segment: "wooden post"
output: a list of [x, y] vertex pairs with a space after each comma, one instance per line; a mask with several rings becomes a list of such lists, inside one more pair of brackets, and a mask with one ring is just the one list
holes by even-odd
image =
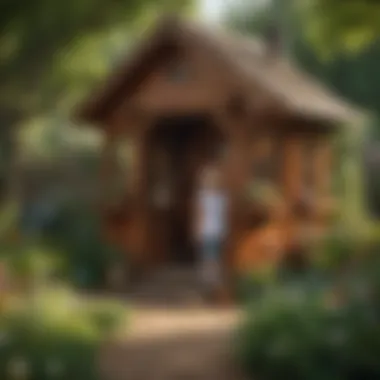
[[249, 119], [245, 117], [231, 119], [228, 115], [218, 112], [216, 115], [216, 121], [226, 134], [226, 140], [228, 143], [224, 169], [225, 177], [225, 184], [227, 189], [229, 202], [228, 223], [229, 221], [229, 233], [227, 237], [224, 257], [223, 268], [225, 278], [224, 283], [224, 289], [222, 289], [223, 296], [228, 299], [232, 299], [232, 294], [234, 283], [236, 261], [234, 256], [236, 253], [237, 245], [242, 230], [243, 212], [241, 205], [241, 198], [243, 195], [244, 187], [249, 177], [250, 160], [249, 159], [250, 148], [249, 127]]
[[297, 136], [290, 136], [285, 138], [284, 155], [284, 192], [286, 197], [289, 202], [295, 202], [298, 198], [302, 190], [303, 185], [302, 182], [302, 143], [301, 139]]
[[319, 138], [316, 142], [316, 147], [314, 159], [314, 171], [315, 179], [316, 193], [318, 197], [324, 197], [330, 195], [331, 187], [331, 177], [332, 161], [331, 142], [325, 137], [323, 138]]
[[150, 193], [149, 188], [149, 167], [151, 158], [148, 133], [149, 135], [150, 126], [154, 119], [141, 117], [139, 120], [139, 125], [134, 136], [135, 140], [135, 156], [133, 196], [133, 200], [135, 211], [135, 223], [138, 236], [136, 249], [140, 264], [146, 271], [152, 265], [152, 249], [154, 249], [153, 243], [150, 238], [150, 232], [153, 227], [150, 222], [150, 204], [149, 197]]
[[313, 164], [313, 169], [315, 181], [315, 192], [317, 204], [316, 203], [317, 208], [315, 211], [315, 218], [317, 222], [320, 222], [320, 217], [324, 218], [329, 216], [326, 214], [330, 213], [331, 207], [330, 201], [331, 191], [331, 185], [332, 157], [331, 142], [326, 136], [318, 138], [316, 142], [316, 146]]
[[284, 138], [284, 149], [283, 180], [283, 186], [285, 201], [287, 204], [286, 208], [287, 210], [287, 214], [284, 228], [288, 231], [286, 233], [288, 245], [293, 241], [297, 222], [294, 212], [294, 206], [299, 199], [303, 189], [302, 176], [302, 141], [298, 135], [290, 135]]

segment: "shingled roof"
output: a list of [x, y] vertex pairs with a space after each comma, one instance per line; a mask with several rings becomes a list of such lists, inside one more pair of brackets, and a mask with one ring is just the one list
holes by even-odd
[[186, 43], [187, 38], [198, 41], [210, 49], [228, 64], [241, 76], [245, 83], [252, 84], [252, 90], [258, 83], [291, 113], [311, 119], [321, 120], [338, 123], [354, 122], [363, 118], [365, 114], [349, 104], [313, 78], [298, 68], [296, 64], [279, 55], [273, 57], [268, 61], [269, 46], [259, 39], [224, 31], [216, 28], [177, 18], [169, 17], [160, 21], [152, 33], [120, 67], [100, 91], [80, 106], [77, 116], [79, 119], [91, 122], [101, 121], [110, 110], [116, 99], [122, 95], [130, 82], [137, 68], [149, 55], [154, 49], [163, 44], [170, 38], [178, 39], [178, 42]]

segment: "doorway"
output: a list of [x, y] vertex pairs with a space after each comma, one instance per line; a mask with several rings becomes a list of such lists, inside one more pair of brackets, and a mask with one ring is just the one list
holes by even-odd
[[159, 262], [169, 262], [188, 265], [198, 261], [193, 237], [195, 220], [194, 203], [199, 172], [204, 165], [212, 160], [219, 159], [223, 150], [224, 140], [221, 132], [214, 123], [211, 117], [206, 115], [162, 116], [156, 121], [149, 136], [148, 178], [150, 227], [154, 254]]

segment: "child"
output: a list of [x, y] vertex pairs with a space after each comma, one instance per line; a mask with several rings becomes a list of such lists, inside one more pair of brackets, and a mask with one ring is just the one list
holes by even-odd
[[221, 276], [221, 265], [223, 246], [226, 230], [226, 198], [221, 185], [221, 177], [220, 172], [216, 166], [210, 166], [205, 169], [201, 175], [200, 187], [198, 190], [196, 198], [196, 225], [195, 236], [196, 242], [199, 248], [201, 269], [201, 275], [202, 281], [208, 292], [214, 292], [220, 286]]

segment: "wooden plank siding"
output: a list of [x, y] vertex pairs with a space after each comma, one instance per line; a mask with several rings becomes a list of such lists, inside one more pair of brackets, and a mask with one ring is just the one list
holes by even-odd
[[[305, 223], [326, 228], [329, 224], [318, 212], [318, 202], [331, 195], [331, 140], [337, 119], [344, 120], [351, 114], [346, 106], [279, 57], [268, 60], [267, 51], [243, 39], [220, 37], [178, 22], [172, 22], [158, 28], [157, 32], [136, 56], [105, 88], [98, 96], [84, 106], [82, 114], [85, 119], [100, 123], [105, 132], [104, 159], [101, 181], [106, 185], [110, 180], [114, 142], [125, 135], [134, 145], [126, 202], [119, 206], [121, 216], [118, 220], [105, 216], [106, 231], [110, 239], [124, 248], [130, 261], [148, 270], [162, 264], [169, 263], [173, 258], [170, 246], [174, 227], [179, 223], [189, 233], [194, 217], [192, 213], [197, 173], [214, 150], [221, 146], [225, 151], [222, 168], [229, 204], [228, 223], [229, 227], [224, 258], [225, 281], [228, 286], [235, 273], [258, 267], [267, 263], [278, 263], [296, 244]], [[248, 223], [250, 209], [244, 198], [250, 184], [266, 177], [272, 181], [284, 201], [271, 210], [266, 222], [257, 227]], [[157, 208], [153, 199], [160, 161], [165, 153], [178, 163], [176, 180], [183, 182], [174, 186], [179, 195], [175, 207], [169, 211]], [[314, 212], [300, 216], [296, 210], [307, 189], [312, 195]], [[181, 125], [195, 116], [202, 118], [202, 122], [195, 121], [190, 127]], [[267, 153], [269, 166], [258, 159]], [[187, 131], [181, 138], [174, 134], [182, 128]], [[170, 139], [177, 145], [177, 150], [165, 143]]]

